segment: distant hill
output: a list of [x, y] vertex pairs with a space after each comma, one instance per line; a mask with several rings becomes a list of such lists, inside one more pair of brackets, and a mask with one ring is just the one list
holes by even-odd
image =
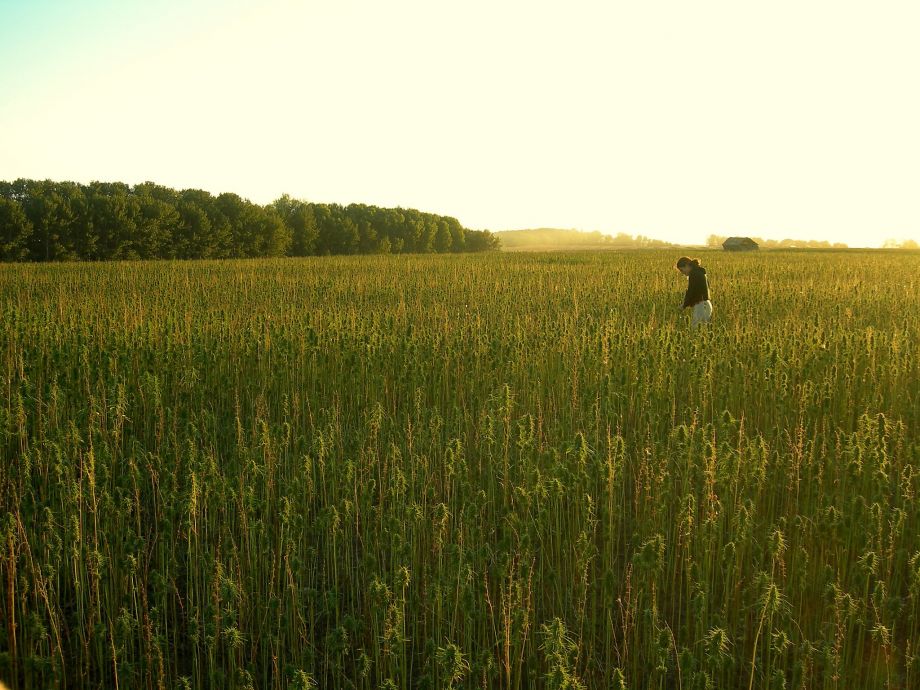
[[604, 250], [634, 248], [672, 247], [672, 244], [640, 235], [634, 236], [624, 233], [619, 233], [614, 236], [595, 231], [583, 231], [575, 229], [537, 228], [493, 232], [494, 236], [500, 240], [502, 251], [554, 251], [577, 250]]

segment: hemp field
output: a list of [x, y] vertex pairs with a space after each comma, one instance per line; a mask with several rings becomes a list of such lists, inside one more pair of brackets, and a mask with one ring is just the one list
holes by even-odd
[[0, 679], [18, 688], [501, 688], [919, 688], [920, 671], [920, 253], [872, 251], [701, 253], [711, 279], [715, 321], [695, 334], [677, 310], [686, 282], [673, 268], [674, 250], [599, 254], [354, 257], [276, 260], [0, 266]]

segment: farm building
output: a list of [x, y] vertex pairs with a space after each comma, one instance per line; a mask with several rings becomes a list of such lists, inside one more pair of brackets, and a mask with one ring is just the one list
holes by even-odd
[[723, 243], [723, 249], [727, 251], [749, 251], [759, 249], [758, 244], [750, 238], [746, 237], [729, 237]]

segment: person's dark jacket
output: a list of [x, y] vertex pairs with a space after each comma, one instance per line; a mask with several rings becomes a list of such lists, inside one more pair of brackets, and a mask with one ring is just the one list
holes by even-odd
[[700, 266], [696, 266], [692, 268], [688, 278], [688, 286], [683, 304], [683, 308], [691, 307], [701, 302], [709, 300], [708, 282], [706, 276], [706, 272], [704, 268]]

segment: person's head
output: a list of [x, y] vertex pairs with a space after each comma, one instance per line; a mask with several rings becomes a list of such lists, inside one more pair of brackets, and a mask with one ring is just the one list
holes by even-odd
[[678, 260], [676, 264], [677, 269], [685, 275], [689, 275], [692, 269], [701, 265], [698, 259], [693, 259], [682, 255]]

